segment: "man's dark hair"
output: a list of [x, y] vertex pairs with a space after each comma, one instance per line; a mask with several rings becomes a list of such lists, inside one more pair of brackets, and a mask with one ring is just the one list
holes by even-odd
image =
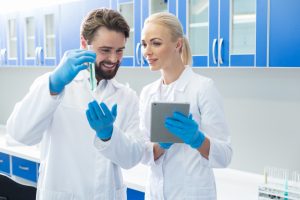
[[88, 14], [83, 21], [81, 25], [81, 31], [80, 29], [81, 34], [84, 38], [90, 44], [93, 39], [94, 39], [95, 33], [99, 28], [103, 26], [110, 30], [123, 33], [126, 39], [127, 37], [128, 39], [130, 30], [129, 26], [122, 15], [118, 12], [110, 9], [105, 8], [102, 8], [91, 11]]

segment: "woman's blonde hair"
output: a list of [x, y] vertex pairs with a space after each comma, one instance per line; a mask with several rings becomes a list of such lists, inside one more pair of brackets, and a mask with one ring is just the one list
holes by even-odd
[[171, 36], [172, 41], [176, 41], [179, 37], [183, 39], [183, 45], [181, 51], [181, 58], [185, 66], [186, 65], [190, 65], [192, 60], [191, 51], [189, 43], [187, 39], [184, 35], [182, 26], [180, 22], [176, 16], [170, 13], [164, 12], [159, 12], [161, 13], [156, 13], [151, 15], [145, 20], [144, 25], [151, 22], [152, 23], [158, 24], [168, 29]]

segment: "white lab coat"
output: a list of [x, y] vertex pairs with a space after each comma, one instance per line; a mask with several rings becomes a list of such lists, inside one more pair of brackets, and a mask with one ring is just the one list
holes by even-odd
[[[212, 80], [194, 73], [190, 67], [186, 67], [182, 74], [174, 84], [174, 89], [169, 98], [169, 100], [176, 102], [190, 102], [190, 112], [199, 125], [199, 129], [210, 139], [210, 149], [209, 160], [205, 159], [198, 151], [185, 144], [173, 144], [158, 160], [154, 161], [153, 150], [153, 143], [147, 142], [147, 147], [142, 162], [151, 166], [146, 189], [146, 199], [153, 200], [216, 200], [216, 191], [215, 180], [212, 168], [222, 168], [228, 166], [231, 160], [232, 152], [230, 142], [230, 138], [224, 115], [221, 97], [216, 89]], [[144, 87], [141, 93], [140, 100], [140, 105], [141, 129], [148, 134], [146, 138], [149, 142], [150, 130], [150, 106], [152, 101], [164, 101], [160, 96], [160, 88], [163, 81], [160, 79]]]
[[120, 167], [127, 169], [134, 166], [141, 160], [143, 153], [142, 136], [139, 131], [138, 102], [138, 98], [135, 92], [129, 88], [119, 83], [115, 80], [101, 81], [94, 94], [98, 102], [103, 101], [111, 108], [117, 102], [117, 117], [115, 122], [111, 140], [107, 142], [103, 142], [96, 137], [95, 131], [90, 128], [85, 113], [89, 102], [93, 100], [89, 86], [88, 80], [89, 72], [85, 70], [80, 72], [70, 84], [66, 86], [63, 92], [57, 96], [51, 96], [49, 92], [49, 73], [38, 78], [31, 87], [29, 92], [21, 102], [17, 103], [12, 113], [7, 122], [7, 128], [8, 132], [12, 138], [21, 143], [28, 145], [36, 144], [42, 141], [41, 146], [41, 153], [39, 174], [37, 199], [42, 200], [115, 200], [126, 199], [126, 188], [123, 181]]

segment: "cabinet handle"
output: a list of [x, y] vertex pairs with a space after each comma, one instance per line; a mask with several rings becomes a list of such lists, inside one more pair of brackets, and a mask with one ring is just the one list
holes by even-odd
[[1, 64], [6, 65], [7, 63], [7, 49], [5, 48], [3, 49], [1, 49], [0, 54], [1, 56], [0, 61], [1, 59]]
[[19, 169], [26, 171], [30, 170], [29, 169], [29, 167], [25, 167], [20, 165], [19, 166], [18, 165]]
[[217, 64], [217, 62], [215, 54], [215, 50], [217, 39], [216, 38], [213, 40], [212, 49], [213, 63], [216, 64]]
[[41, 47], [36, 47], [35, 54], [35, 64], [38, 65], [42, 65], [43, 63], [43, 48]]
[[223, 43], [223, 38], [220, 38], [220, 40], [218, 50], [218, 58], [219, 64], [223, 64], [223, 63], [221, 52], [223, 51], [221, 51]]
[[36, 47], [35, 54], [35, 65], [39, 65], [40, 61], [39, 58], [38, 54], [39, 56], [39, 51], [40, 47]]
[[136, 48], [135, 55], [137, 64], [140, 65], [141, 65], [140, 59], [138, 55], [139, 50], [141, 45], [141, 43], [137, 43]]

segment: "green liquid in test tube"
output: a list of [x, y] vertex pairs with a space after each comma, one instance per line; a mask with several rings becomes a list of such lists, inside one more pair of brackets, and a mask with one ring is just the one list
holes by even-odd
[[[89, 63], [90, 79], [90, 87], [92, 91], [96, 88], [97, 82], [95, 72], [95, 63]], [[92, 45], [88, 45], [88, 50], [89, 50], [93, 51], [93, 47]]]

